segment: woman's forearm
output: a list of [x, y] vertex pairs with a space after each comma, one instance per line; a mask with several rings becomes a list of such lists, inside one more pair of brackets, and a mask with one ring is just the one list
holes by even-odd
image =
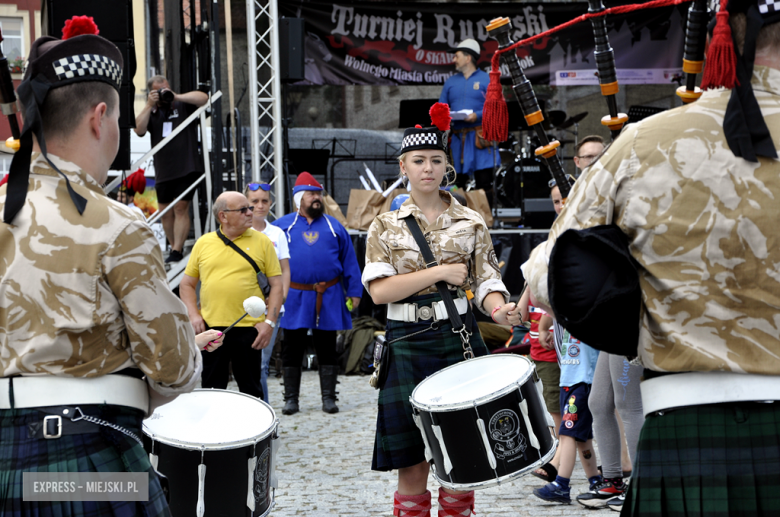
[[375, 304], [384, 304], [396, 302], [402, 300], [419, 292], [428, 287], [433, 285], [440, 280], [436, 267], [433, 268], [420, 270], [419, 271], [375, 279], [369, 283], [369, 292]]

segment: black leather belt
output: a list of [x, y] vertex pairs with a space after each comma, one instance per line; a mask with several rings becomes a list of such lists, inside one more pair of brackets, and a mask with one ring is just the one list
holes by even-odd
[[[72, 421], [71, 418], [76, 417], [76, 412], [75, 407], [69, 406], [53, 406], [51, 407], [37, 408], [37, 411], [45, 415], [41, 420], [28, 424], [28, 437], [39, 439], [56, 439], [66, 435], [87, 434], [96, 433], [100, 431], [101, 426], [85, 420]], [[86, 406], [82, 409], [84, 414], [97, 414], [95, 406]]]

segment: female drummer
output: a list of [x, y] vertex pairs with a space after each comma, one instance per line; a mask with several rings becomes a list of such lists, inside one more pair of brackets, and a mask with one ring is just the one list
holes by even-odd
[[[435, 286], [436, 282], [446, 281], [464, 323], [472, 332], [469, 343], [476, 357], [487, 353], [471, 311], [471, 303], [499, 323], [506, 324], [507, 313], [515, 307], [513, 303], [506, 304], [509, 294], [502, 281], [496, 257], [485, 222], [478, 213], [461, 205], [447, 192], [440, 189], [445, 176], [454, 177], [454, 170], [446, 158], [447, 134], [436, 127], [423, 128], [419, 126], [405, 130], [399, 162], [401, 175], [411, 186], [410, 198], [397, 210], [378, 215], [369, 229], [363, 282], [376, 304], [388, 304], [386, 340], [390, 347], [388, 377], [379, 393], [377, 426], [372, 469], [380, 471], [398, 470], [398, 486], [394, 496], [394, 516], [430, 516], [431, 494], [427, 489], [429, 466], [425, 459], [421, 433], [414, 423], [409, 398], [417, 384], [433, 373], [464, 359], [464, 345], [445, 314], [438, 322], [432, 305], [441, 299]], [[439, 516], [469, 516], [474, 506], [474, 492], [458, 492], [439, 488]], [[426, 268], [422, 255], [404, 219], [411, 216], [416, 219], [439, 265]], [[474, 293], [473, 301], [469, 302], [466, 293]]]

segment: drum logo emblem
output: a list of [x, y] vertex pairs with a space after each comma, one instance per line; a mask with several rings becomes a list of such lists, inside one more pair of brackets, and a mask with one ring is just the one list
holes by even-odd
[[491, 417], [489, 424], [489, 430], [490, 436], [494, 441], [499, 443], [494, 444], [493, 451], [497, 458], [502, 459], [525, 452], [527, 446], [525, 436], [520, 433], [520, 420], [517, 414], [510, 410], [505, 409], [498, 412]]
[[271, 448], [269, 445], [257, 459], [257, 462], [254, 474], [254, 491], [255, 501], [258, 505], [262, 505], [267, 501], [269, 492], [268, 490], [270, 466], [270, 458]]

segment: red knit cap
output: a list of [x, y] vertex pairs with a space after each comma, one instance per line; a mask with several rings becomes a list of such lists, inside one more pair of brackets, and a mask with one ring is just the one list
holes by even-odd
[[308, 172], [302, 172], [297, 178], [293, 190], [293, 194], [303, 190], [323, 190], [322, 185]]

